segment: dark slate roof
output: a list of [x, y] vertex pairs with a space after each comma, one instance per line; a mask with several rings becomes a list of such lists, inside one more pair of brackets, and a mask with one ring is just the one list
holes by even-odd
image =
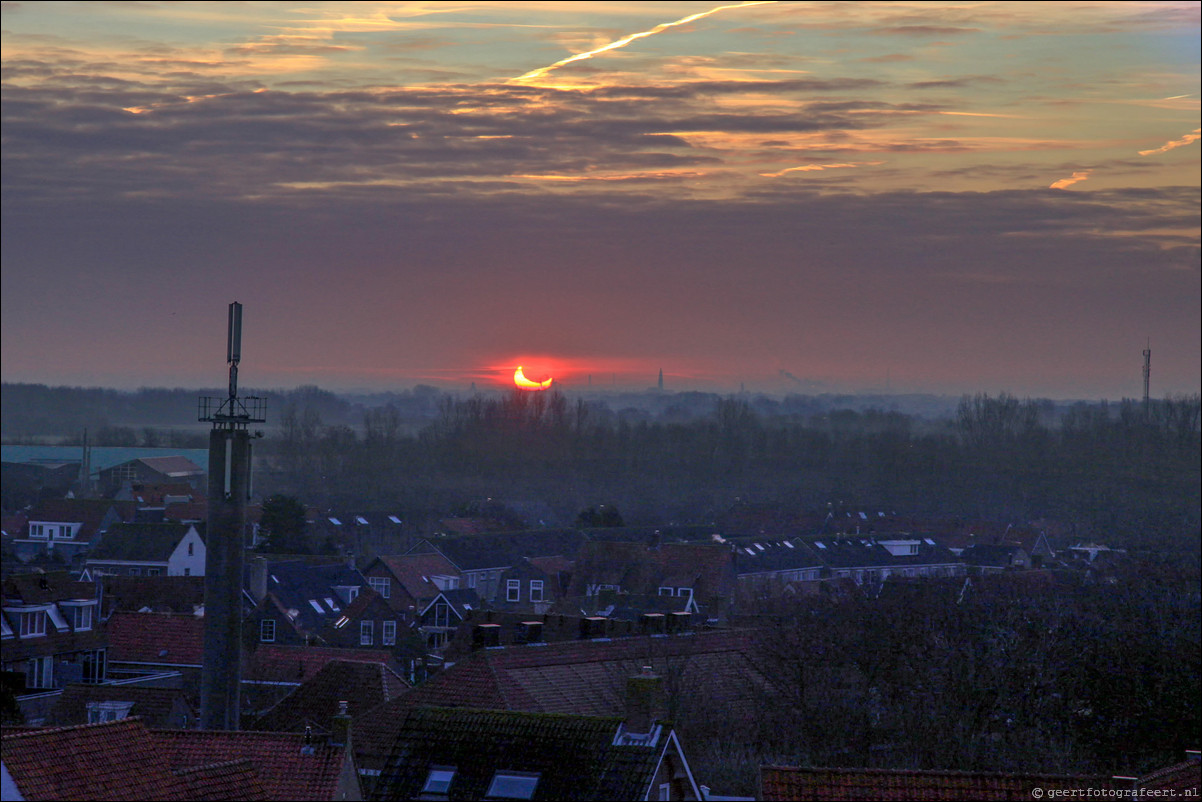
[[173, 478], [181, 478], [193, 476], [200, 476], [205, 473], [205, 469], [184, 456], [178, 455], [151, 457], [141, 457], [130, 462], [139, 462], [151, 469], [163, 475]]
[[244, 679], [301, 683], [313, 677], [331, 660], [344, 660], [389, 665], [393, 658], [388, 649], [371, 649], [307, 646], [292, 646], [277, 644], [259, 644], [249, 659], [249, 666], [244, 672]]
[[[453, 563], [440, 553], [428, 553], [397, 555], [385, 555], [377, 558], [393, 574], [397, 581], [414, 600], [419, 601], [431, 598], [438, 593], [438, 587], [428, 578], [432, 575], [442, 575], [459, 576], [459, 571]], [[373, 566], [369, 564], [365, 570], [370, 571]]]
[[340, 700], [348, 702], [348, 713], [354, 719], [376, 706], [390, 701], [411, 689], [408, 683], [391, 669], [382, 663], [331, 659], [315, 674], [263, 715], [249, 728], [270, 731], [303, 732], [307, 725], [316, 733], [329, 732], [331, 719], [338, 712]]
[[806, 768], [765, 766], [761, 768], [761, 799], [770, 802], [789, 800], [799, 802], [835, 802], [870, 799], [885, 802], [921, 800], [925, 802], [997, 802], [1033, 799], [1032, 790], [1039, 787], [1045, 795], [1050, 790], [1091, 788], [1101, 790], [1118, 788], [1117, 784], [1108, 776], [1078, 776], [944, 771]]
[[[357, 586], [361, 589], [368, 585], [361, 573], [342, 562], [321, 564], [303, 560], [272, 562], [267, 563], [267, 591], [275, 596], [285, 609], [296, 609], [296, 622], [304, 631], [316, 633], [326, 624], [341, 616], [344, 603], [334, 590], [334, 586]], [[321, 609], [320, 613], [310, 602], [316, 602]], [[334, 604], [329, 604], [325, 599], [330, 599]]]
[[[73, 684], [65, 687], [47, 716], [46, 724], [53, 726], [64, 726], [84, 724], [88, 722], [88, 702], [130, 702], [134, 703], [126, 715], [138, 717], [150, 727], [189, 727], [195, 723], [197, 713], [188, 706], [186, 692], [177, 688], [163, 688], [128, 685], [95, 685]], [[173, 718], [173, 712], [183, 710], [190, 716], [188, 721]]]
[[178, 523], [121, 523], [110, 528], [90, 554], [88, 559], [99, 560], [120, 560], [166, 562], [175, 548], [193, 525]]
[[[27, 520], [70, 523], [81, 523], [81, 528], [76, 537], [77, 541], [87, 541], [100, 529], [110, 511], [114, 512], [118, 520], [128, 521], [133, 519], [136, 512], [136, 503], [127, 501], [116, 501], [105, 499], [51, 499], [41, 501], [28, 513]], [[22, 535], [28, 536], [28, 525]]]
[[809, 541], [817, 555], [831, 568], [876, 568], [959, 563], [959, 559], [943, 546], [930, 542], [928, 538], [896, 538], [918, 541], [918, 554], [912, 555], [895, 556], [873, 538], [861, 537], [821, 537]]
[[461, 570], [477, 570], [512, 566], [522, 557], [530, 558], [548, 556], [574, 556], [580, 549], [586, 537], [575, 529], [549, 529], [452, 537], [431, 538], [425, 542], [444, 555]]
[[971, 565], [994, 567], [1010, 567], [1013, 563], [1016, 553], [1021, 547], [1016, 544], [974, 544], [964, 550], [961, 556], [962, 560]]
[[374, 790], [372, 800], [406, 800], [420, 797], [432, 767], [454, 767], [455, 772], [447, 794], [452, 799], [484, 799], [497, 770], [539, 774], [532, 800], [611, 800], [644, 798], [665, 747], [666, 736], [654, 747], [613, 744], [622, 719], [597, 717], [460, 709], [418, 708], [410, 711], [401, 725], [392, 754]]
[[741, 575], [819, 568], [824, 567], [824, 562], [809, 545], [799, 538], [791, 539], [760, 538], [741, 538], [730, 542], [735, 548], [735, 561], [737, 573]]

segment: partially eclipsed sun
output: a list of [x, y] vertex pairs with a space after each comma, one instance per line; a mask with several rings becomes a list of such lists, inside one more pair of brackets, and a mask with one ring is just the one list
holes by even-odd
[[554, 379], [550, 377], [541, 382], [532, 381], [524, 376], [522, 367], [518, 366], [514, 374], [514, 382], [517, 387], [530, 390], [542, 390], [551, 386]]

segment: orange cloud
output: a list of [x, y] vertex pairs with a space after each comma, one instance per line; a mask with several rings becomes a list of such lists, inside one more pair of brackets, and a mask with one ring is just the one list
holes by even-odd
[[1048, 187], [1052, 189], [1064, 189], [1076, 183], [1087, 180], [1092, 172], [1092, 170], [1086, 170], [1082, 171], [1074, 171], [1070, 178], [1061, 179], [1054, 182]]
[[1148, 150], [1138, 151], [1139, 155], [1144, 156], [1166, 152], [1170, 150], [1190, 144], [1202, 137], [1202, 128], [1198, 128], [1179, 139], [1170, 141], [1158, 148]]

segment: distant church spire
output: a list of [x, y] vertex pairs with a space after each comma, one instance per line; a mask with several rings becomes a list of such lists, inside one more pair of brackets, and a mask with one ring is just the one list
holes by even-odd
[[659, 371], [658, 382], [658, 390], [663, 392], [664, 387], [664, 383], [663, 372], [662, 367]]

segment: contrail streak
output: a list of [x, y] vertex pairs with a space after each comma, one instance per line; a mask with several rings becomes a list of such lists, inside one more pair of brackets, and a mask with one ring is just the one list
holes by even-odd
[[531, 81], [567, 64], [587, 59], [602, 53], [624, 47], [633, 42], [717, 13], [725, 10], [774, 3], [778, 0], [751, 0], [747, 2], [719, 6], [710, 10], [690, 15], [675, 21], [660, 24], [646, 31], [631, 34], [590, 51], [576, 54], [558, 61], [548, 66], [536, 69], [518, 77], [509, 80], [510, 83]]

